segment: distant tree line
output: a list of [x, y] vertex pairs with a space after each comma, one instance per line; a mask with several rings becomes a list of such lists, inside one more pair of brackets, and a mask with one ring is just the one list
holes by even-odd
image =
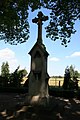
[[8, 62], [3, 62], [1, 68], [0, 82], [0, 87], [21, 87], [21, 82], [23, 81], [23, 77], [27, 75], [27, 73], [26, 69], [19, 70], [20, 66], [19, 65], [13, 73], [10, 73], [9, 66]]
[[63, 76], [59, 76], [61, 75], [57, 76], [52, 76], [52, 78], [63, 78]]

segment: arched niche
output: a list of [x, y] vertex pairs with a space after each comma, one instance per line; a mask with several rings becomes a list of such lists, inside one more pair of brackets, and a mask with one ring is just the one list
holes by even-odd
[[42, 59], [41, 55], [39, 51], [36, 51], [33, 58], [32, 63], [32, 70], [36, 72], [41, 72], [42, 68]]

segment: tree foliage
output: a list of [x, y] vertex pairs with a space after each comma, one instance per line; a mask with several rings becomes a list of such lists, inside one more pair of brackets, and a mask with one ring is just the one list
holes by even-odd
[[0, 36], [2, 40], [3, 38], [5, 42], [9, 42], [11, 44], [23, 43], [24, 42], [29, 38], [29, 23], [28, 19], [29, 11], [30, 9], [33, 13], [36, 10], [43, 8], [44, 8], [50, 11], [50, 17], [48, 26], [46, 26], [46, 33], [47, 33], [46, 37], [48, 37], [55, 41], [55, 40], [59, 39], [61, 40], [61, 44], [65, 46], [70, 42], [71, 35], [75, 33], [77, 31], [74, 28], [75, 21], [78, 19], [80, 20], [80, 0], [45, 0], [1, 0], [0, 3]]
[[9, 42], [11, 44], [15, 44], [24, 42], [28, 39], [29, 35], [28, 36], [29, 30], [29, 25], [27, 20], [28, 16], [28, 5], [27, 0], [25, 4], [25, 0], [18, 0], [20, 1], [14, 0], [3, 0], [0, 4], [0, 25], [1, 39], [4, 39], [5, 42]]
[[70, 78], [73, 80], [78, 78], [80, 74], [76, 69], [75, 71], [75, 66], [71, 65], [69, 67], [68, 65], [65, 69], [65, 75], [67, 72], [66, 71], [68, 70], [70, 74]]
[[68, 65], [65, 70], [64, 79], [63, 87], [64, 89], [68, 89], [70, 78], [70, 71]]
[[64, 79], [63, 88], [66, 89], [78, 89], [78, 79], [76, 78], [78, 78], [80, 73], [76, 70], [75, 69], [75, 68], [72, 64], [69, 68], [69, 66], [66, 67], [65, 72]]
[[8, 62], [3, 62], [1, 68], [1, 73], [0, 80], [0, 84], [5, 87], [8, 86], [9, 78], [9, 66]]
[[17, 67], [13, 73], [9, 73], [9, 66], [8, 62], [3, 62], [1, 67], [1, 71], [0, 82], [0, 86], [7, 87], [20, 87], [21, 85], [21, 81], [22, 83], [23, 77], [24, 77], [28, 74], [26, 69], [23, 69], [19, 70], [20, 66]]
[[1, 76], [3, 77], [7, 77], [9, 74], [9, 66], [8, 62], [3, 62], [1, 68]]
[[75, 71], [75, 66], [71, 65], [69, 68], [70, 72], [70, 76], [73, 80], [79, 77], [79, 73], [76, 69]]
[[27, 75], [27, 73], [26, 69], [19, 70], [20, 66], [18, 66], [15, 71], [11, 74], [10, 75], [10, 79], [9, 77], [10, 81], [10, 85], [16, 87], [20, 87], [21, 85], [21, 84], [23, 77]]

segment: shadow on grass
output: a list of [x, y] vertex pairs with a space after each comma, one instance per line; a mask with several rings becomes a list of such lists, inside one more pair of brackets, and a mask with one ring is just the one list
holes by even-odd
[[75, 98], [65, 99], [61, 97], [54, 97], [50, 96], [48, 100], [48, 103], [45, 105], [39, 104], [41, 105], [30, 105], [25, 103], [24, 105], [24, 100], [27, 95], [25, 94], [19, 94], [21, 95], [17, 94], [15, 95], [9, 94], [2, 94], [4, 95], [0, 95], [0, 120], [80, 120], [80, 100], [79, 100]]

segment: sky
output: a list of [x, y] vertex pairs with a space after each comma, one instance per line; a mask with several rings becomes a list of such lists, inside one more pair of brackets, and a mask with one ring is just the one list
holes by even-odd
[[[55, 41], [55, 42], [46, 37], [45, 26], [49, 24], [47, 23], [50, 21], [45, 21], [43, 25], [42, 35], [43, 43], [44, 43], [49, 54], [48, 61], [48, 66], [47, 70], [50, 76], [54, 76], [59, 75], [63, 76], [65, 71], [65, 69], [66, 67], [71, 65], [75, 66], [75, 70], [78, 70], [80, 72], [80, 40], [80, 21], [77, 21], [75, 25], [75, 29], [78, 31], [71, 37], [71, 42], [69, 43], [67, 47], [65, 47], [62, 45], [60, 40]], [[1, 68], [2, 62], [4, 62], [8, 61], [10, 69], [10, 72], [14, 72], [14, 71], [20, 64], [20, 69], [24, 69], [25, 68], [28, 72], [29, 74], [30, 70], [30, 66], [31, 58], [29, 54], [28, 54], [31, 49], [36, 42], [37, 40], [38, 31], [37, 24], [32, 23], [32, 19], [36, 17], [37, 17], [37, 15], [38, 11], [36, 11], [32, 13], [30, 11], [29, 20], [28, 18], [30, 25], [30, 36], [28, 40], [24, 43], [16, 45], [11, 45], [7, 43], [5, 45], [4, 41], [0, 41], [0, 70], [1, 72]], [[49, 16], [49, 12], [46, 10], [42, 9], [43, 14]]]

